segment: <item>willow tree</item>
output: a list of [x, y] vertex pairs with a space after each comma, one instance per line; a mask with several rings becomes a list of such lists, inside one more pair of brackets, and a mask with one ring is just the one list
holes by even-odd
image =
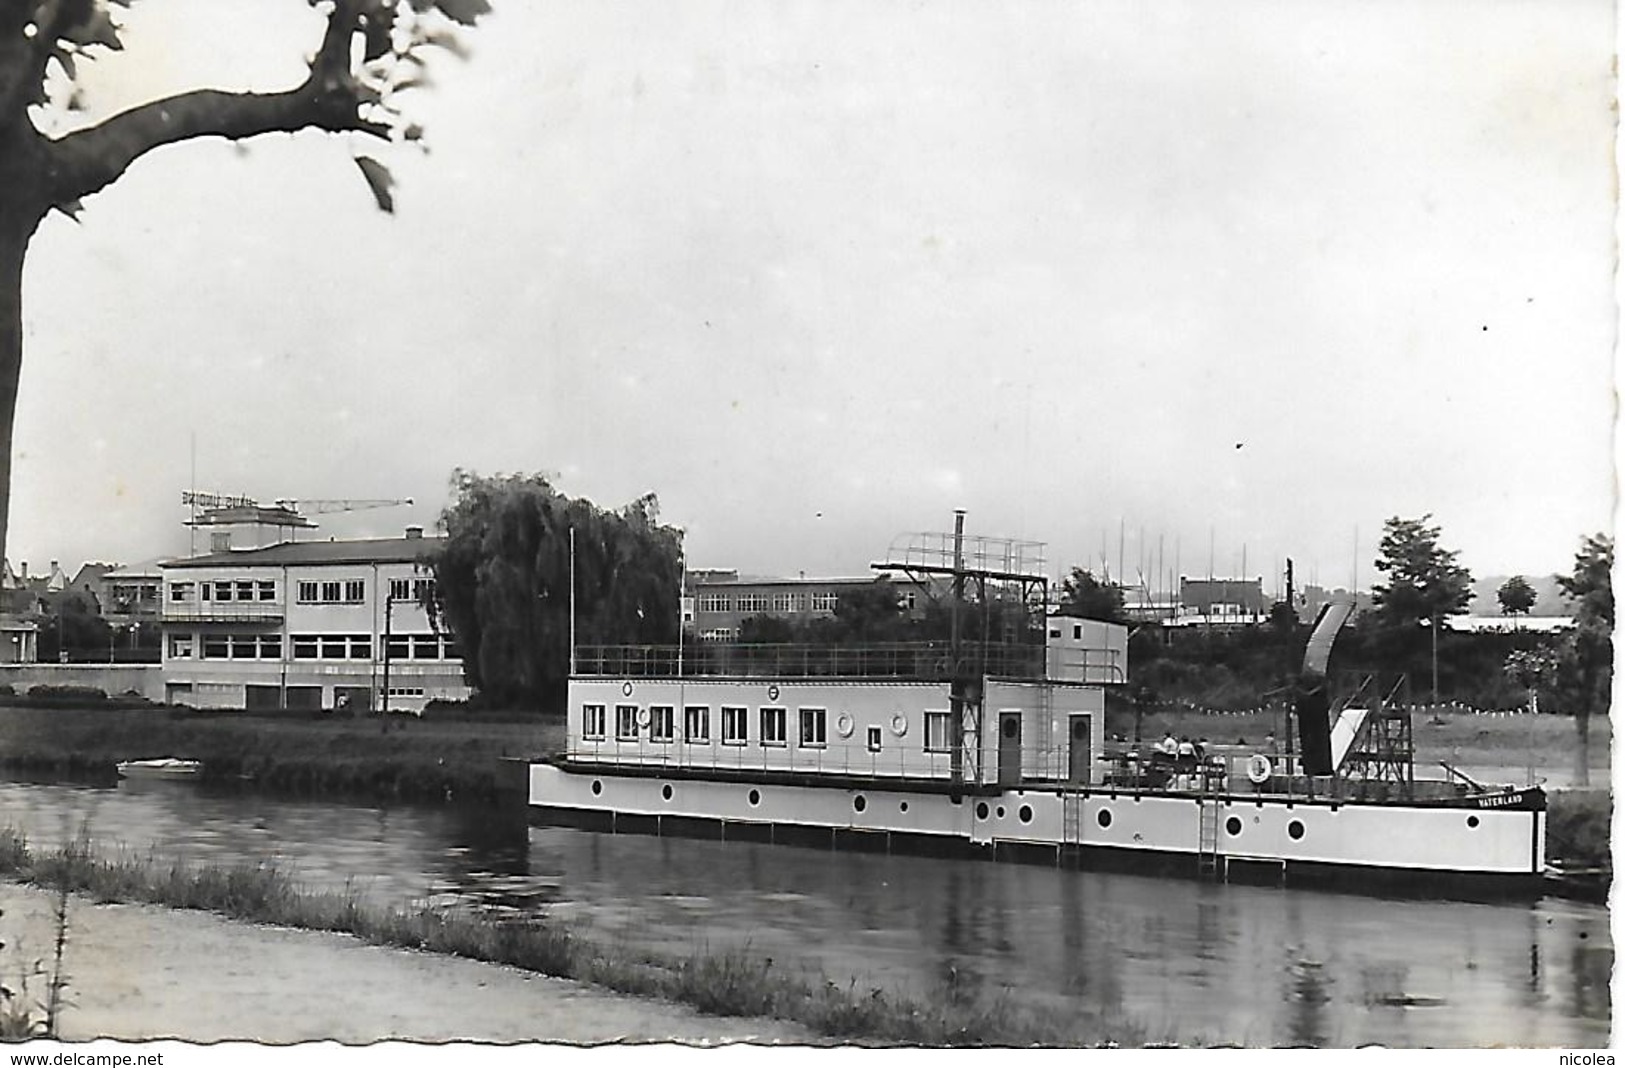
[[[458, 47], [455, 32], [489, 11], [487, 0], [286, 0], [290, 7], [312, 6], [326, 21], [312, 20], [312, 47], [304, 77], [296, 86], [261, 92], [232, 92], [201, 88], [146, 102], [87, 126], [70, 121], [83, 102], [78, 78], [82, 65], [121, 50], [122, 15], [136, 0], [0, 0], [0, 553], [4, 552], [9, 516], [13, 427], [22, 361], [22, 278], [28, 245], [43, 219], [54, 210], [78, 218], [85, 199], [115, 183], [138, 159], [159, 146], [214, 136], [238, 141], [260, 135], [313, 129], [386, 141], [415, 140], [420, 132], [400, 115], [395, 94], [420, 82], [429, 49]], [[390, 172], [374, 158], [357, 156], [358, 167], [382, 210], [392, 210]], [[68, 133], [46, 134], [66, 114]]]
[[659, 523], [657, 502], [651, 494], [613, 511], [559, 493], [543, 475], [482, 476], [459, 471], [453, 481], [454, 501], [440, 517], [446, 538], [434, 558], [436, 612], [459, 638], [468, 682], [494, 703], [535, 702], [553, 706], [560, 699], [569, 664], [572, 530], [574, 550], [576, 638], [580, 644], [658, 644], [676, 642], [680, 625], [681, 533]]

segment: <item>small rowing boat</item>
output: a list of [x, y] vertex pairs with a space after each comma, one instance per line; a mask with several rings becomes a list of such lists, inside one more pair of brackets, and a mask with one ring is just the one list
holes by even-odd
[[120, 778], [139, 779], [166, 779], [173, 780], [197, 778], [201, 774], [202, 765], [199, 761], [173, 758], [159, 758], [124, 762], [115, 765]]

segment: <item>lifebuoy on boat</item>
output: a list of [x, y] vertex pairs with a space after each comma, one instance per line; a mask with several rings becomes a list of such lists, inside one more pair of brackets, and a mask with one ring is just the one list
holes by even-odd
[[849, 737], [852, 733], [854, 725], [851, 715], [843, 712], [837, 717], [835, 726], [839, 736], [843, 738]]
[[1272, 772], [1271, 761], [1264, 754], [1255, 753], [1247, 761], [1247, 775], [1250, 781], [1256, 785], [1262, 785], [1270, 779]]
[[891, 720], [891, 728], [894, 734], [899, 737], [906, 735], [908, 727], [908, 719], [901, 713], [896, 713]]
[[650, 712], [648, 708], [640, 708], [636, 716], [637, 723], [641, 727], [647, 728], [650, 722]]

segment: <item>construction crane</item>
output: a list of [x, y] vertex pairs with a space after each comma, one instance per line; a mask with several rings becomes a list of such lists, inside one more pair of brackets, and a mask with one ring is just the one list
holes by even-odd
[[320, 514], [356, 511], [399, 506], [412, 506], [414, 502], [413, 498], [393, 499], [301, 499], [279, 498], [273, 502], [277, 506], [301, 514]]

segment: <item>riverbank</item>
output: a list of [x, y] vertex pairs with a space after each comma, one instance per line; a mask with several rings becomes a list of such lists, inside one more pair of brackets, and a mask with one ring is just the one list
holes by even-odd
[[[69, 902], [69, 936], [63, 959], [68, 1005], [60, 1016], [59, 1038], [74, 1042], [103, 1038], [137, 1041], [171, 1038], [197, 1042], [241, 1040], [278, 1044], [329, 1039], [349, 1044], [384, 1040], [583, 1043], [672, 1041], [711, 1045], [729, 1042], [803, 1043], [817, 1037], [803, 1027], [777, 1021], [715, 1017], [652, 999], [615, 994], [567, 980], [441, 955], [368, 945], [353, 937], [233, 922], [207, 913], [141, 905], [94, 905], [77, 896]], [[0, 960], [0, 981], [15, 986], [23, 962], [48, 953], [54, 941], [56, 895], [36, 888], [0, 884], [0, 930], [9, 946]]]
[[[739, 950], [711, 952], [702, 947], [680, 957], [594, 939], [539, 914], [509, 920], [468, 910], [377, 907], [352, 894], [304, 890], [272, 866], [195, 866], [102, 852], [83, 840], [50, 850], [33, 848], [12, 830], [0, 830], [0, 876], [49, 890], [64, 890], [99, 903], [135, 903], [208, 911], [234, 920], [350, 935], [374, 946], [423, 950], [589, 983], [596, 987], [684, 1005], [706, 1016], [767, 1018], [794, 1023], [825, 1040], [924, 1045], [1051, 1045], [1143, 1044], [1146, 1035], [1129, 1022], [1026, 1009], [1000, 997], [980, 999], [951, 983], [929, 998], [916, 998], [852, 981], [841, 983], [814, 971]], [[78, 942], [76, 922], [70, 912], [69, 945]], [[147, 966], [137, 961], [131, 967], [140, 974]]]
[[494, 801], [499, 794], [498, 767], [503, 757], [534, 757], [562, 747], [563, 729], [561, 721], [465, 722], [394, 715], [352, 718], [281, 713], [203, 712], [186, 709], [25, 708], [0, 706], [0, 766], [11, 770], [109, 778], [120, 761], [167, 757], [201, 760], [206, 778], [219, 781], [248, 780], [271, 790], [423, 801], [460, 800]]

